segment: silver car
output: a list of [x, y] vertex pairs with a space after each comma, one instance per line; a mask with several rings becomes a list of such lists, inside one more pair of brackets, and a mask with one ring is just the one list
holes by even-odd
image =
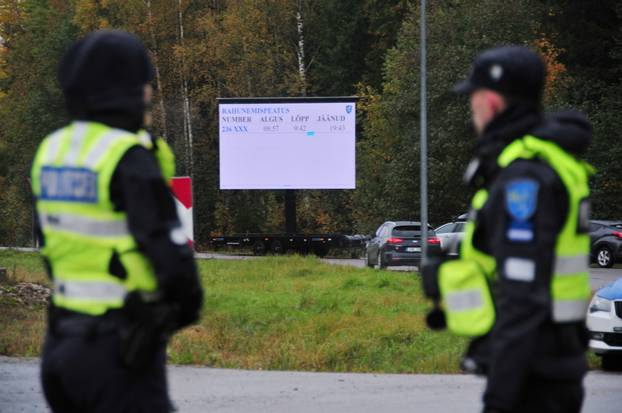
[[454, 221], [442, 225], [435, 229], [436, 236], [440, 239], [442, 252], [451, 255], [458, 255], [459, 251], [459, 245], [464, 236], [464, 230], [466, 223], [466, 214], [457, 217]]

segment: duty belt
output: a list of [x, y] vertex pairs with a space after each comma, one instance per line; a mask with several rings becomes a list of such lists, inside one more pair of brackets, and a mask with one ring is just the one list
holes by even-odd
[[53, 334], [57, 336], [62, 336], [93, 337], [110, 334], [119, 330], [122, 322], [118, 319], [104, 316], [103, 317], [81, 316], [77, 315], [73, 316], [62, 317], [52, 321], [50, 327]]

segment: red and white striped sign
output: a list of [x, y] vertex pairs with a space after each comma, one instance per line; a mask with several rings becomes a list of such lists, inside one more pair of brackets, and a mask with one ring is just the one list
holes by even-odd
[[193, 230], [193, 210], [192, 187], [192, 178], [185, 176], [187, 177], [172, 177], [172, 191], [177, 208], [177, 212], [183, 228], [184, 233], [188, 239], [191, 246], [192, 246], [194, 241]]

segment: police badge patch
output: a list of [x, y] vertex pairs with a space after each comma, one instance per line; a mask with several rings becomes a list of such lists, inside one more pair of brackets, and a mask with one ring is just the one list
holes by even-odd
[[44, 166], [41, 170], [40, 178], [41, 188], [40, 199], [48, 201], [76, 202], [81, 203], [98, 203], [98, 174], [86, 168], [64, 167], [56, 167]]
[[533, 216], [536, 210], [539, 186], [538, 182], [532, 179], [521, 179], [512, 181], [506, 185], [505, 199], [506, 209], [511, 219], [507, 232], [507, 239], [514, 242], [528, 242], [532, 241], [534, 237], [533, 224], [530, 220]]

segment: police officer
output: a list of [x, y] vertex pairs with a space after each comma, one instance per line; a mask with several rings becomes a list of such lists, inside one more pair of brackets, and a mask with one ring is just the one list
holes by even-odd
[[523, 47], [510, 46], [490, 49], [477, 56], [467, 79], [455, 86], [455, 91], [469, 95], [473, 122], [477, 134], [476, 155], [466, 171], [465, 179], [476, 189], [459, 259], [441, 263], [432, 261], [424, 270], [424, 287], [427, 294], [439, 302], [444, 314], [434, 310], [427, 319], [434, 328], [446, 324], [450, 331], [473, 338], [463, 362], [463, 369], [487, 375], [487, 384], [483, 399], [486, 412], [579, 412], [583, 401], [582, 381], [587, 369], [585, 353], [587, 342], [584, 320], [590, 291], [588, 273], [589, 238], [588, 233], [588, 180], [592, 168], [579, 159], [591, 141], [591, 128], [585, 117], [576, 111], [544, 115], [540, 109], [546, 68], [537, 54]]
[[90, 34], [69, 49], [60, 63], [59, 79], [72, 122], [46, 137], [38, 148], [32, 168], [32, 185], [35, 196], [42, 255], [54, 287], [43, 354], [41, 376], [45, 396], [53, 412], [171, 412], [165, 372], [166, 344], [171, 333], [197, 320], [203, 297], [192, 254], [178, 219], [174, 203], [162, 173], [171, 174], [174, 159], [163, 142], [149, 138], [141, 128], [149, 126], [153, 71], [146, 50], [135, 36], [119, 31], [101, 31]]

